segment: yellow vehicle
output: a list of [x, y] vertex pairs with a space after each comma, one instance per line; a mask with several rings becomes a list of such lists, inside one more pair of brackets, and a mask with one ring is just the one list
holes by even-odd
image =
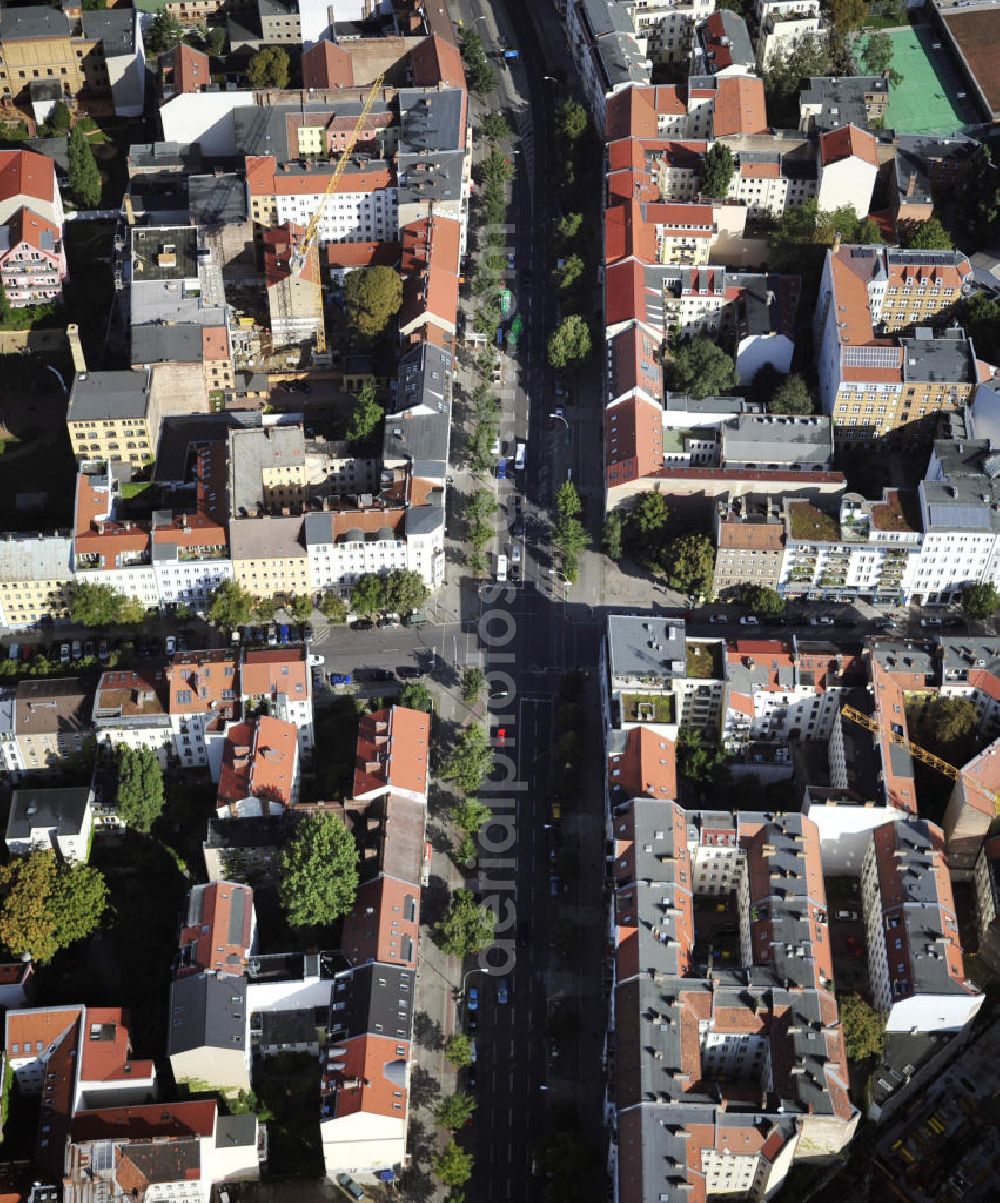
[[561, 804], [559, 801], [553, 800], [550, 805], [551, 813], [551, 817], [553, 821], [561, 821]]

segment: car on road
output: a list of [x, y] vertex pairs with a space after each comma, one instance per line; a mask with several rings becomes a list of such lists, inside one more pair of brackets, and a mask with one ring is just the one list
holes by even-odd
[[511, 527], [511, 534], [516, 538], [523, 538], [526, 532], [525, 520], [522, 512], [518, 511], [514, 522]]
[[97, 657], [100, 662], [106, 662], [110, 657], [110, 647], [108, 641], [105, 639], [101, 639], [98, 644], [97, 651]]
[[810, 617], [809, 622], [811, 626], [830, 626], [835, 625], [835, 621], [833, 617], [824, 615]]
[[516, 583], [521, 581], [521, 570], [519, 566], [515, 564], [509, 569], [509, 577], [510, 581]]
[[78, 640], [74, 640], [72, 643], [71, 654], [74, 661], [80, 660], [82, 657], [82, 643]]
[[509, 1002], [509, 993], [506, 979], [501, 979], [498, 985], [497, 994], [497, 1000], [498, 1004], [505, 1005]]
[[713, 614], [709, 616], [709, 624], [718, 624], [727, 623], [729, 620], [727, 614]]
[[287, 645], [290, 641], [291, 636], [289, 624], [280, 624], [278, 628], [278, 634], [279, 642], [283, 645]]
[[63, 643], [60, 648], [60, 662], [63, 664], [69, 664], [71, 657], [71, 645], [68, 643]]
[[501, 442], [499, 438], [496, 438], [491, 445], [490, 452], [492, 456], [499, 457], [501, 454]]
[[470, 1013], [478, 1010], [479, 1004], [479, 992], [477, 987], [471, 987], [468, 992], [467, 1005], [467, 1009]]
[[521, 564], [522, 554], [520, 544], [516, 543], [510, 544], [509, 552], [511, 564], [516, 565]]
[[552, 412], [552, 416], [556, 418], [565, 420], [565, 408], [562, 406], [556, 406]]
[[847, 909], [836, 910], [836, 918], [841, 920], [854, 921], [858, 921], [858, 911]]
[[365, 619], [356, 619], [350, 624], [353, 631], [368, 631], [374, 629], [374, 624], [371, 620]]
[[756, 626], [760, 625], [760, 621], [758, 617], [754, 615], [745, 615], [740, 617], [739, 621], [740, 625], [751, 626]]
[[550, 894], [553, 897], [557, 897], [561, 891], [561, 883], [559, 877], [554, 874], [550, 876], [549, 882]]
[[930, 628], [935, 629], [943, 627], [943, 622], [941, 618], [934, 617], [922, 618], [920, 624], [922, 628]]
[[498, 686], [489, 693], [489, 702], [505, 700], [508, 696], [508, 689], [504, 686]]
[[479, 1018], [478, 1011], [468, 1011], [466, 1018], [466, 1030], [470, 1036], [475, 1036], [478, 1031], [478, 1020]]
[[473, 1091], [476, 1089], [477, 1083], [477, 1071], [475, 1065], [472, 1065], [467, 1068], [466, 1075], [466, 1083], [469, 1089]]
[[313, 653], [309, 655], [309, 663], [311, 667], [319, 667], [325, 664], [325, 657], [322, 655]]
[[476, 1041], [472, 1040], [470, 1046], [470, 1052], [471, 1064], [475, 1065], [478, 1061], [478, 1050]]
[[171, 634], [166, 637], [165, 642], [165, 654], [168, 656], [173, 656], [177, 650], [177, 637]]
[[396, 667], [396, 676], [403, 680], [412, 679], [418, 679], [424, 676], [424, 672], [418, 667], [410, 665], [405, 665]]
[[362, 1187], [349, 1175], [345, 1173], [339, 1173], [336, 1179], [337, 1185], [354, 1200], [364, 1200], [368, 1197]]
[[498, 746], [504, 746], [506, 743], [506, 737], [507, 733], [505, 727], [498, 727], [496, 731], [496, 742]]
[[268, 646], [278, 646], [278, 631], [276, 625], [272, 623], [268, 625], [267, 629], [266, 640]]
[[300, 624], [300, 638], [305, 642], [311, 642], [314, 637], [314, 633], [312, 625], [307, 622]]
[[331, 673], [329, 677], [330, 683], [335, 686], [348, 685], [352, 684], [352, 674], [335, 673]]

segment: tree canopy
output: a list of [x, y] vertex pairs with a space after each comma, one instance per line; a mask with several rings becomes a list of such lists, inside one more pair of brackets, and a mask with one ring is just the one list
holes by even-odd
[[711, 539], [704, 534], [690, 533], [676, 537], [668, 542], [664, 550], [667, 583], [673, 588], [691, 596], [706, 597], [711, 596], [714, 574], [715, 552]]
[[218, 57], [222, 55], [226, 42], [226, 31], [224, 27], [220, 26], [215, 26], [208, 30], [206, 36], [206, 51], [209, 55]]
[[483, 115], [480, 120], [479, 127], [480, 136], [489, 143], [501, 141], [511, 133], [509, 123], [504, 114], [497, 110], [491, 110]]
[[485, 684], [485, 674], [481, 668], [474, 666], [465, 669], [462, 675], [461, 686], [463, 700], [470, 704], [476, 703], [481, 695]]
[[[873, 75], [888, 75], [891, 85], [896, 86], [902, 82], [902, 76], [893, 67], [893, 45], [890, 36], [882, 30], [868, 33], [861, 55], [861, 62], [867, 72]], [[859, 4], [863, 11], [866, 7], [863, 0], [839, 0], [840, 3]]]
[[838, 998], [839, 1014], [847, 1057], [853, 1061], [862, 1061], [873, 1055], [880, 1055], [883, 1049], [886, 1018], [858, 995], [851, 994]]
[[98, 926], [106, 908], [107, 894], [105, 882], [99, 871], [84, 865], [58, 864], [54, 850], [45, 848], [14, 859], [0, 867], [0, 942], [14, 958], [29, 954], [36, 961], [47, 962], [60, 950], [91, 934]]
[[402, 303], [402, 280], [400, 274], [391, 267], [380, 265], [351, 271], [344, 281], [344, 300], [349, 321], [363, 337], [373, 338], [381, 334], [400, 310]]
[[735, 167], [734, 157], [728, 146], [720, 142], [715, 142], [704, 157], [702, 164], [700, 179], [700, 191], [703, 196], [714, 198], [724, 198], [728, 193]]
[[972, 619], [984, 619], [990, 617], [1000, 609], [1000, 594], [992, 583], [967, 585], [962, 594], [962, 604], [965, 614]]
[[147, 834], [162, 812], [164, 804], [164, 786], [161, 768], [153, 750], [145, 747], [134, 748], [122, 745], [118, 750], [115, 804], [119, 817], [129, 828]]
[[452, 1131], [460, 1129], [472, 1118], [476, 1109], [476, 1101], [473, 1095], [465, 1091], [458, 1091], [447, 1096], [440, 1101], [434, 1111], [436, 1121], [443, 1127]]
[[364, 574], [356, 582], [351, 591], [351, 605], [354, 612], [369, 616], [380, 613], [392, 613], [407, 614], [419, 608], [427, 599], [428, 588], [417, 570], [397, 568], [383, 574]]
[[909, 249], [939, 250], [948, 250], [953, 248], [952, 239], [940, 220], [935, 215], [925, 221], [900, 221], [898, 231], [901, 245]]
[[556, 131], [558, 136], [570, 142], [575, 142], [586, 132], [588, 125], [588, 117], [585, 108], [578, 102], [570, 98], [565, 98], [561, 104], [556, 115]]
[[468, 86], [472, 91], [482, 94], [493, 89], [496, 83], [496, 79], [487, 59], [480, 35], [473, 29], [464, 27], [459, 30], [460, 48]]
[[572, 254], [562, 260], [553, 271], [553, 279], [559, 291], [566, 292], [582, 277], [585, 267], [584, 261], [578, 254]]
[[145, 615], [145, 607], [135, 598], [120, 593], [109, 585], [87, 582], [75, 582], [69, 589], [69, 611], [72, 622], [88, 627], [101, 627], [111, 625], [133, 624], [141, 622]]
[[442, 1184], [449, 1187], [461, 1187], [471, 1179], [474, 1159], [472, 1154], [464, 1149], [452, 1139], [441, 1152], [435, 1154], [432, 1162], [434, 1173]]
[[337, 815], [321, 813], [307, 816], [300, 821], [293, 836], [281, 852], [279, 897], [287, 919], [292, 926], [327, 925], [349, 911], [355, 900], [359, 883], [357, 846], [351, 833]]
[[725, 394], [737, 385], [737, 377], [733, 359], [714, 341], [704, 336], [699, 336], [684, 344], [671, 354], [665, 366], [668, 387], [673, 391], [683, 393], [695, 398]]
[[425, 684], [420, 681], [407, 681], [402, 687], [399, 700], [401, 705], [407, 708], [431, 713], [433, 709], [433, 701], [431, 693]]
[[279, 46], [264, 46], [252, 56], [248, 63], [247, 74], [252, 87], [256, 89], [284, 89], [288, 87], [290, 79], [290, 58], [286, 50]]
[[478, 722], [462, 729], [452, 749], [445, 757], [439, 774], [444, 780], [452, 782], [463, 793], [471, 795], [477, 794], [493, 765], [493, 752], [486, 728]]
[[566, 368], [571, 364], [585, 360], [591, 355], [592, 342], [589, 328], [584, 318], [577, 314], [568, 314], [549, 337], [547, 347], [549, 363], [555, 368]]
[[355, 397], [355, 404], [346, 431], [346, 438], [351, 442], [357, 444], [365, 443], [376, 431], [384, 416], [384, 408], [377, 400], [377, 387], [374, 380], [369, 378], [362, 385]]
[[68, 146], [68, 176], [69, 190], [78, 204], [84, 208], [97, 208], [100, 203], [102, 191], [101, 175], [91, 146], [82, 127], [78, 124], [70, 131]]
[[995, 233], [1000, 210], [1000, 174], [985, 146], [980, 145], [975, 150], [958, 181], [947, 197], [949, 212], [953, 217], [953, 228], [961, 229], [973, 245], [979, 246], [988, 243]]
[[235, 580], [225, 580], [214, 591], [208, 611], [208, 616], [211, 622], [226, 629], [233, 630], [251, 622], [256, 612], [256, 599], [239, 585]]
[[774, 615], [782, 613], [785, 608], [785, 599], [775, 590], [767, 586], [745, 583], [738, 588], [737, 595], [737, 602], [749, 611], [764, 615]]
[[977, 354], [990, 363], [1000, 362], [1000, 301], [983, 292], [977, 292], [960, 304], [957, 318], [973, 341]]
[[449, 955], [461, 957], [483, 950], [492, 942], [495, 928], [495, 915], [489, 907], [477, 903], [472, 892], [463, 888], [453, 892], [448, 910], [437, 927], [442, 950]]
[[445, 1058], [457, 1068], [464, 1068], [472, 1064], [472, 1043], [470, 1037], [464, 1033], [460, 1032], [449, 1038], [446, 1044], [444, 1052]]
[[768, 402], [769, 412], [780, 414], [807, 415], [813, 412], [813, 404], [806, 383], [800, 375], [794, 374], [788, 376], [779, 384]]
[[553, 545], [559, 556], [564, 577], [571, 582], [577, 579], [579, 565], [579, 556], [586, 546], [588, 541], [586, 531], [578, 516], [582, 510], [582, 504], [574, 484], [567, 480], [560, 485], [556, 495], [557, 518], [552, 538]]
[[177, 46], [184, 39], [184, 30], [177, 18], [164, 10], [155, 15], [144, 37], [145, 49], [150, 52], [157, 54], [170, 50]]

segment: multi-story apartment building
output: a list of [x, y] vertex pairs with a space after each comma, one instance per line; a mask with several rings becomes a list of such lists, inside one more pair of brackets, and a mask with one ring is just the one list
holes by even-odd
[[300, 765], [298, 750], [298, 730], [294, 724], [265, 714], [234, 724], [226, 731], [218, 780], [217, 818], [265, 817], [276, 814], [294, 804], [298, 796]]
[[711, 74], [716, 76], [739, 75], [751, 75], [755, 67], [755, 54], [746, 22], [743, 17], [731, 10], [719, 9], [712, 13], [701, 23], [697, 25], [691, 54], [693, 75]]
[[116, 748], [120, 747], [147, 748], [154, 752], [163, 768], [167, 767], [173, 746], [170, 718], [166, 705], [167, 682], [162, 670], [113, 669], [102, 673], [96, 689], [92, 713], [92, 724], [99, 747]]
[[0, 17], [0, 96], [21, 103], [29, 99], [33, 82], [53, 81], [59, 84], [63, 95], [97, 111], [112, 111], [123, 118], [141, 116], [144, 104], [144, 50], [138, 13], [133, 9], [77, 10], [73, 16], [59, 9], [36, 6], [4, 10]]
[[178, 952], [174, 975], [179, 978], [206, 972], [241, 977], [246, 973], [250, 957], [257, 951], [257, 923], [253, 900], [253, 889], [243, 884], [226, 881], [220, 881], [191, 887], [178, 938]]
[[15, 699], [15, 739], [23, 771], [29, 773], [55, 768], [70, 757], [81, 752], [90, 732], [91, 697], [83, 682], [76, 678], [22, 680], [17, 684]]
[[933, 1031], [961, 1029], [974, 1018], [985, 998], [966, 978], [942, 830], [927, 820], [911, 817], [903, 821], [882, 825], [873, 831], [861, 874], [861, 900], [866, 931], [870, 982], [874, 1004], [887, 1015], [888, 1031]]
[[227, 727], [237, 719], [239, 701], [236, 658], [233, 653], [222, 649], [176, 654], [165, 669], [167, 700], [174, 754], [181, 766], [193, 768], [209, 767], [213, 779], [217, 779], [221, 763], [222, 745]]
[[73, 381], [66, 418], [72, 448], [78, 460], [109, 460], [127, 462], [137, 467], [155, 459], [160, 429], [159, 402], [150, 391], [150, 371], [99, 371], [77, 373]]
[[[588, 106], [597, 129], [603, 131], [608, 97], [631, 84], [641, 84], [649, 81], [653, 69], [649, 51], [642, 49], [628, 6], [618, 0], [567, 0], [565, 21], [567, 36]], [[665, 44], [658, 44], [661, 54], [686, 58], [694, 26], [684, 19], [685, 15], [679, 11]], [[647, 49], [654, 23], [652, 15], [643, 27]], [[694, 0], [709, 10], [706, 0]]]
[[305, 225], [285, 222], [264, 231], [262, 237], [265, 282], [269, 316], [271, 349], [302, 347], [314, 347], [318, 351], [325, 347], [325, 322], [320, 272], [319, 248], [315, 243], [306, 250], [301, 267], [297, 270], [293, 263], [305, 236]]
[[393, 706], [364, 716], [359, 725], [356, 762], [352, 791], [353, 798], [359, 802], [368, 802], [390, 794], [426, 805], [429, 767], [429, 720], [426, 713], [400, 706]]
[[269, 715], [294, 726], [296, 730], [300, 761], [307, 765], [311, 762], [314, 748], [312, 696], [312, 677], [309, 669], [307, 648], [301, 644], [288, 647], [244, 650], [240, 667], [239, 680], [240, 697], [248, 712]]
[[758, 26], [758, 36], [756, 46], [757, 61], [763, 71], [776, 55], [789, 53], [808, 35], [818, 36], [825, 27], [818, 0], [757, 0], [755, 8]]
[[120, 490], [109, 461], [85, 461], [77, 477], [74, 529], [73, 567], [77, 580], [107, 585], [127, 597], [136, 597], [148, 610], [158, 606], [157, 586], [151, 558], [151, 540], [149, 524], [116, 517], [120, 500]]
[[55, 300], [61, 295], [62, 285], [67, 273], [66, 258], [61, 229], [28, 208], [21, 208], [6, 225], [0, 226], [0, 277], [8, 303], [13, 308], [42, 304]]
[[0, 537], [0, 625], [14, 629], [34, 626], [45, 618], [60, 619], [67, 617], [73, 574], [72, 564], [73, 542], [71, 535], [38, 533], [25, 535], [9, 532]]
[[2, 150], [0, 154], [0, 223], [8, 224], [22, 208], [28, 208], [62, 232], [64, 213], [53, 160], [31, 151], [17, 150]]
[[715, 539], [716, 551], [713, 581], [713, 595], [724, 598], [747, 583], [776, 588], [779, 580], [785, 541], [785, 528], [780, 506], [769, 498], [757, 498], [748, 495], [731, 497], [717, 503], [715, 514]]
[[[847, 76], [843, 77], [810, 77], [807, 85], [799, 94], [800, 129], [807, 131], [831, 131], [848, 122], [859, 128], [876, 129], [884, 122], [888, 106], [889, 82], [884, 76]], [[760, 0], [759, 8], [773, 10], [780, 7], [803, 8], [814, 0]]]
[[85, 863], [89, 855], [91, 837], [94, 825], [93, 790], [88, 786], [63, 788], [22, 788], [12, 790], [5, 842], [11, 856], [26, 855], [37, 850], [55, 850], [59, 858], [68, 863]]

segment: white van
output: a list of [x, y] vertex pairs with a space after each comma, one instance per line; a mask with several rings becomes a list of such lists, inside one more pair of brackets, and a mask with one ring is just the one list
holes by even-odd
[[519, 471], [523, 471], [525, 467], [526, 457], [526, 443], [522, 441], [517, 441], [516, 445], [515, 460], [515, 470]]
[[501, 553], [497, 555], [496, 578], [497, 582], [507, 582], [508, 560], [506, 554]]

